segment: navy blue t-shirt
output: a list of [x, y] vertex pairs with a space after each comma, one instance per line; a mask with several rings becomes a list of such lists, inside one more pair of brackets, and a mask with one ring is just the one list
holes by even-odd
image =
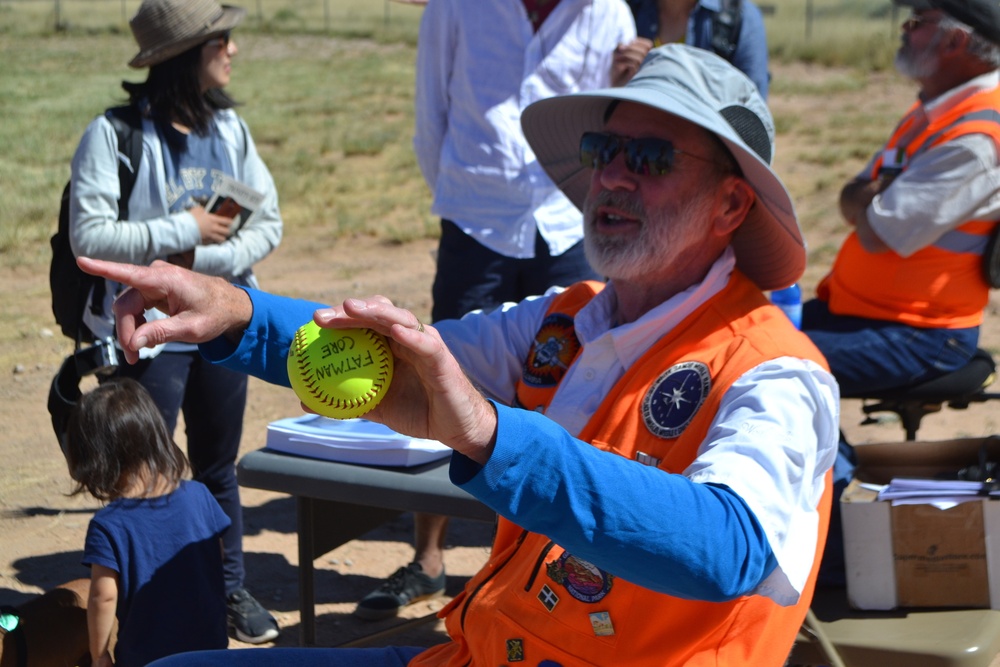
[[205, 485], [192, 481], [182, 481], [178, 489], [168, 495], [149, 499], [117, 499], [98, 511], [89, 524], [82, 562], [86, 565], [99, 564], [117, 572], [119, 580], [117, 615], [119, 626], [114, 658], [118, 667], [139, 667], [161, 657], [187, 651], [226, 648], [228, 644], [227, 625], [220, 537], [231, 523]]
[[[227, 155], [219, 133], [213, 122], [205, 137], [194, 133], [185, 134], [171, 127], [161, 129], [161, 140], [164, 147], [163, 156], [166, 179], [166, 189], [169, 212], [174, 213], [186, 210], [196, 205], [206, 206], [213, 193], [212, 182], [215, 174], [222, 173], [232, 176], [234, 172]], [[170, 136], [163, 136], [164, 132]]]

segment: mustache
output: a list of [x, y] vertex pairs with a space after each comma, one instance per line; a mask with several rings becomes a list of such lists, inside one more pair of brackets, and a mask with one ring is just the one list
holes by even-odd
[[645, 208], [640, 198], [633, 194], [619, 191], [601, 190], [587, 202], [586, 211], [592, 215], [598, 207], [606, 206], [620, 210], [624, 214], [629, 217], [645, 219], [646, 215]]

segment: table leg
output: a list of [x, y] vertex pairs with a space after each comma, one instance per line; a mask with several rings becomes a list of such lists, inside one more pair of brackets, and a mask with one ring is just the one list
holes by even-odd
[[297, 500], [299, 576], [300, 636], [300, 645], [305, 647], [315, 645], [315, 599], [313, 562], [315, 550], [314, 546], [315, 536], [313, 529], [313, 517], [315, 509], [313, 499], [299, 496]]
[[339, 546], [357, 538], [400, 515], [402, 511], [296, 496], [299, 570], [300, 646], [314, 646], [316, 642], [315, 583], [314, 560]]

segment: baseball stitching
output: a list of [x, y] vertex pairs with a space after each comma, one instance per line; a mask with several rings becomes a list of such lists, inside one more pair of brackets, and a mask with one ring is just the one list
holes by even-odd
[[293, 341], [293, 346], [300, 377], [304, 382], [304, 387], [313, 398], [326, 405], [336, 409], [354, 409], [371, 401], [386, 385], [388, 374], [388, 356], [390, 352], [383, 338], [368, 328], [362, 332], [375, 346], [379, 361], [378, 374], [373, 381], [372, 387], [361, 396], [351, 399], [339, 399], [326, 392], [315, 378], [315, 372], [305, 353], [308, 344], [302, 331], [297, 332]]

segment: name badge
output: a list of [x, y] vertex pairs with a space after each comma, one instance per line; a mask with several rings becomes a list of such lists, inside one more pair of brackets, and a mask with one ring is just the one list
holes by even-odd
[[906, 164], [907, 158], [904, 148], [893, 148], [891, 149], [885, 149], [882, 154], [882, 162], [880, 172], [886, 172], [895, 175], [902, 171]]

